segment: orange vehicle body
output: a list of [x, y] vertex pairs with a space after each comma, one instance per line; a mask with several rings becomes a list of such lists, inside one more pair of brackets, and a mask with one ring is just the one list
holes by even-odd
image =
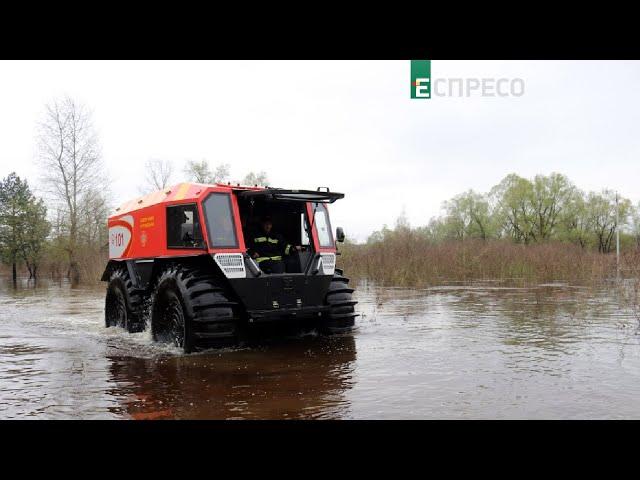
[[[212, 185], [193, 183], [182, 183], [128, 202], [117, 208], [116, 213], [108, 218], [109, 240], [109, 259], [114, 260], [179, 257], [201, 255], [206, 252], [211, 253], [241, 253], [246, 251], [246, 247], [237, 199], [234, 193], [248, 190], [259, 191], [265, 189], [261, 187], [234, 186], [227, 184], [216, 184]], [[238, 242], [237, 248], [210, 248], [207, 229], [203, 229], [202, 233], [204, 237], [206, 248], [171, 248], [167, 246], [166, 207], [187, 204], [197, 204], [201, 225], [205, 225], [201, 203], [210, 193], [225, 193], [230, 195], [235, 231]], [[312, 231], [312, 240], [316, 251], [331, 253], [336, 251], [335, 247], [321, 247], [315, 225]], [[307, 203], [306, 208], [310, 219], [312, 215], [312, 203]]]

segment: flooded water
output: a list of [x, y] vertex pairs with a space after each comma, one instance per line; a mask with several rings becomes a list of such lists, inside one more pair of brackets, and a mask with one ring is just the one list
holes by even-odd
[[486, 285], [441, 287], [421, 290], [381, 288], [362, 282], [357, 286], [360, 316], [353, 334], [329, 338], [311, 334], [259, 342], [252, 347], [184, 355], [169, 347], [153, 344], [148, 333], [128, 334], [118, 329], [105, 329], [103, 317], [104, 288], [71, 288], [66, 284], [41, 282], [36, 289], [24, 283], [16, 289], [6, 282], [0, 283], [0, 419], [26, 418], [85, 419], [114, 418], [155, 419], [261, 419], [338, 418], [353, 419], [518, 418], [640, 418], [640, 335], [635, 314], [605, 289], [595, 290], [559, 285], [543, 285], [533, 288], [503, 288]]

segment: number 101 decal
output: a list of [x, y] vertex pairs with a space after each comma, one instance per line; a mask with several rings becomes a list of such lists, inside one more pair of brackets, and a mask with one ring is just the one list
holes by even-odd
[[133, 225], [134, 221], [132, 216], [127, 215], [115, 221], [110, 223], [109, 230], [109, 258], [119, 258], [125, 256], [131, 244]]

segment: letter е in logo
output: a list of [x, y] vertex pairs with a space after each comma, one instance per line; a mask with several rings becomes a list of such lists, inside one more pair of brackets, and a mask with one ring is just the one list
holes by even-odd
[[431, 90], [430, 75], [431, 69], [430, 60], [411, 60], [411, 99], [427, 99], [431, 98], [430, 92]]

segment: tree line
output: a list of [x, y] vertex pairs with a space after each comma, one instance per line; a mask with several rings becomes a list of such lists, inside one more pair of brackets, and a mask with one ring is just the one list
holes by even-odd
[[[470, 190], [455, 196], [443, 203], [441, 215], [430, 219], [427, 225], [413, 229], [418, 233], [435, 242], [451, 240], [480, 239], [509, 239], [516, 243], [530, 244], [554, 241], [571, 242], [583, 248], [591, 248], [603, 253], [608, 253], [615, 249], [615, 229], [620, 228], [621, 244], [640, 246], [640, 203], [634, 207], [629, 199], [618, 196], [616, 192], [607, 189], [597, 192], [585, 192], [576, 187], [567, 176], [557, 173], [548, 175], [536, 175], [532, 180], [513, 174], [508, 175], [488, 192], [481, 193]], [[394, 231], [385, 226], [382, 230], [374, 232], [368, 239], [368, 244], [382, 241]], [[411, 228], [405, 217], [401, 216], [396, 223], [396, 232]]]
[[[11, 268], [13, 280], [17, 279], [19, 269], [25, 268], [30, 278], [37, 278], [40, 267], [44, 266], [48, 273], [54, 278], [68, 278], [73, 284], [97, 280], [106, 262], [108, 249], [107, 218], [114, 206], [109, 194], [107, 176], [98, 135], [93, 123], [93, 114], [87, 106], [69, 97], [55, 100], [45, 106], [44, 114], [37, 126], [37, 161], [41, 175], [38, 179], [42, 196], [36, 195], [26, 180], [13, 173], [0, 180], [0, 261]], [[200, 183], [213, 183], [230, 181], [230, 164], [210, 165], [207, 160], [186, 161], [181, 173], [176, 171], [172, 162], [161, 159], [152, 159], [145, 163], [145, 179], [138, 189], [142, 195], [166, 187], [177, 181], [192, 181]], [[266, 172], [249, 172], [242, 180], [242, 184], [268, 184]]]
[[[37, 145], [41, 196], [36, 195], [27, 181], [12, 173], [0, 181], [0, 262], [10, 266], [14, 280], [20, 268], [25, 268], [30, 278], [36, 278], [42, 265], [52, 277], [67, 278], [73, 283], [97, 279], [106, 260], [108, 248], [107, 221], [112, 205], [98, 136], [93, 124], [92, 112], [83, 104], [68, 97], [46, 105], [44, 115], [38, 124]], [[469, 190], [443, 203], [443, 215], [432, 218], [427, 225], [411, 230], [423, 238], [436, 242], [471, 239], [511, 239], [514, 243], [531, 244], [557, 240], [607, 253], [615, 248], [615, 232], [619, 226], [623, 245], [635, 244], [640, 248], [640, 204], [634, 207], [630, 201], [607, 189], [597, 192], [585, 192], [577, 188], [565, 175], [553, 173], [528, 179], [512, 173], [484, 194]], [[150, 159], [145, 164], [146, 176], [138, 192], [143, 194], [167, 187], [177, 180], [210, 183], [230, 181], [230, 164], [211, 165], [207, 160], [187, 160], [180, 171], [167, 159]], [[394, 232], [412, 229], [402, 216], [393, 231], [386, 227], [370, 235], [368, 244], [382, 241]], [[268, 185], [266, 172], [250, 172], [241, 180], [244, 185]]]

